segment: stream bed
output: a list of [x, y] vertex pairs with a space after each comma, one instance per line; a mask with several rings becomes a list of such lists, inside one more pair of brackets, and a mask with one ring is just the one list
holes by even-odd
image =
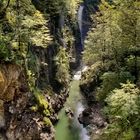
[[[87, 131], [83, 126], [83, 125], [79, 123], [78, 118], [79, 114], [84, 110], [84, 106], [83, 103], [84, 101], [81, 94], [80, 93], [79, 84], [79, 80], [81, 75], [79, 70], [74, 76], [73, 81], [71, 81], [69, 97], [68, 97], [63, 109], [58, 113], [60, 121], [56, 124], [55, 129], [56, 130], [55, 137], [56, 140], [89, 140], [89, 135], [88, 137]], [[74, 115], [71, 119], [66, 115], [65, 110], [68, 108], [70, 108], [72, 111]]]

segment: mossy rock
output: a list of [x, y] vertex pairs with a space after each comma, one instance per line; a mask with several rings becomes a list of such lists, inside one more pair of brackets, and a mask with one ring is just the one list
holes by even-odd
[[44, 124], [48, 127], [51, 127], [52, 125], [52, 123], [48, 117], [44, 117], [43, 120]]

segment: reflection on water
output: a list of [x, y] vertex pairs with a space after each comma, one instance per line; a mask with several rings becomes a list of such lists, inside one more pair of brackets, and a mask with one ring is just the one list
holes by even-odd
[[[70, 95], [68, 98], [66, 104], [65, 102], [65, 107], [59, 112], [59, 116], [60, 120], [56, 126], [55, 125], [56, 134], [55, 139], [58, 140], [89, 140], [89, 136], [87, 135], [87, 131], [84, 127], [83, 129], [83, 125], [79, 123], [78, 119], [77, 119], [79, 115], [84, 109], [84, 107], [82, 103], [82, 98], [80, 94], [79, 87], [79, 78], [81, 75], [80, 71], [79, 73], [78, 71], [77, 75], [73, 76], [75, 77], [73, 81], [71, 82]], [[71, 119], [68, 118], [65, 114], [65, 110], [66, 108], [70, 108], [73, 112], [74, 113], [74, 117]], [[77, 76], [77, 80], [76, 78]]]

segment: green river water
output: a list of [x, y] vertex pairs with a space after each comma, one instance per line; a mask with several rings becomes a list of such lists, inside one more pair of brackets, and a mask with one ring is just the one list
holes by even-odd
[[[59, 113], [59, 119], [60, 119], [56, 126], [55, 127], [56, 132], [55, 139], [58, 140], [80, 140], [80, 130], [79, 125], [81, 124], [77, 125], [78, 119], [77, 121], [77, 116], [75, 115], [76, 113], [76, 108], [77, 104], [81, 99], [81, 95], [78, 93], [80, 93], [79, 88], [79, 81], [77, 80], [75, 80], [71, 82], [71, 84], [69, 96], [65, 104], [65, 106]], [[71, 109], [74, 113], [75, 117], [71, 120], [69, 119], [65, 113], [65, 109], [67, 108], [71, 108]]]

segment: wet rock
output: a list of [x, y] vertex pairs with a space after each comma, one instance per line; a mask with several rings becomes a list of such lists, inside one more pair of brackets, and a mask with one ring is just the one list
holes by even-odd
[[72, 112], [70, 108], [66, 108], [65, 111], [66, 115]]
[[83, 117], [85, 117], [91, 115], [92, 109], [90, 108], [86, 108], [82, 113]]
[[79, 122], [85, 126], [89, 125], [91, 122], [90, 118], [88, 116], [84, 116], [84, 118], [81, 113], [78, 118]]
[[53, 124], [56, 124], [59, 120], [59, 119], [57, 114], [54, 114], [50, 116], [50, 119]]
[[91, 108], [86, 108], [79, 116], [78, 118], [79, 122], [85, 126], [89, 125], [91, 122], [92, 111]]
[[66, 108], [65, 110], [65, 114], [70, 118], [72, 118], [74, 115], [73, 111], [69, 108]]
[[78, 118], [79, 122], [85, 126], [93, 124], [91, 125], [93, 125], [97, 127], [98, 128], [102, 128], [106, 126], [105, 123], [106, 125], [105, 121], [106, 123], [105, 119], [101, 113], [101, 107], [98, 105], [95, 106], [94, 104], [94, 106], [86, 108], [79, 116]]
[[64, 107], [64, 103], [65, 103], [68, 96], [68, 95], [67, 91], [66, 93], [59, 95], [55, 94], [55, 96], [54, 96], [52, 101], [51, 99], [51, 103], [52, 107], [55, 111], [56, 112], [57, 112], [62, 108]]

